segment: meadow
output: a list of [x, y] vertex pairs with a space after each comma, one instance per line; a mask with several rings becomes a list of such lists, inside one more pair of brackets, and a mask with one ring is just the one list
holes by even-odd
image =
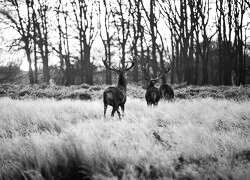
[[[250, 179], [250, 112], [249, 87], [183, 87], [175, 89], [176, 97], [173, 102], [161, 101], [157, 107], [147, 107], [144, 98], [144, 89], [129, 86], [128, 98], [125, 109], [125, 117], [121, 120], [117, 116], [110, 118], [111, 107], [108, 108], [107, 117], [103, 118], [103, 106], [101, 95], [104, 86], [86, 87], [70, 87], [66, 88], [58, 87], [41, 88], [31, 87], [2, 88], [0, 102], [0, 180], [7, 180], [11, 179], [32, 180], [105, 179], [177, 179], [181, 180], [188, 179], [219, 179], [223, 180], [232, 179]], [[81, 98], [81, 94], [88, 94], [90, 98]], [[38, 92], [44, 96], [37, 96]], [[27, 92], [22, 96], [21, 92]]]

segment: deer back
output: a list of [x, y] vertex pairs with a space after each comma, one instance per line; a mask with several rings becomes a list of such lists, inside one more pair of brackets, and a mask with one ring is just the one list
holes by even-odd
[[126, 90], [123, 89], [125, 88], [118, 86], [114, 87], [109, 87], [104, 91], [103, 95], [103, 99], [104, 103], [105, 103], [112, 106], [117, 105], [117, 106], [125, 104], [126, 100]]
[[171, 86], [170, 86], [166, 84], [162, 85], [161, 85], [159, 89], [160, 97], [167, 100], [175, 98], [174, 97], [174, 92]]
[[148, 87], [146, 91], [145, 98], [147, 102], [147, 104], [150, 104], [157, 105], [159, 100], [160, 100], [160, 94], [158, 88], [157, 88], [153, 86], [154, 87]]

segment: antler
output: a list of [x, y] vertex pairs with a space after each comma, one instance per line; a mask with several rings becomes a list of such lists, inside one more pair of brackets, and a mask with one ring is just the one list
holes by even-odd
[[154, 79], [151, 79], [151, 81], [156, 81], [160, 79], [168, 73], [171, 69], [171, 67], [169, 63], [168, 64], [168, 68], [166, 69], [165, 70], [163, 74]]
[[129, 70], [134, 66], [135, 62], [134, 58], [133, 61], [131, 58], [130, 60], [131, 64], [128, 68], [128, 64], [126, 65], [124, 71], [128, 71]]
[[119, 70], [112, 66], [111, 68], [107, 63], [105, 59], [104, 61], [102, 57], [102, 60], [104, 64], [107, 69], [112, 70], [116, 72], [119, 72]]
[[105, 59], [104, 61], [102, 57], [103, 64], [104, 62], [105, 67], [116, 72], [124, 71], [128, 71], [129, 70], [134, 66], [135, 62], [136, 61], [132, 60], [128, 61], [132, 63], [131, 64], [128, 68], [128, 62], [124, 68], [122, 68], [119, 63], [119, 68], [118, 69], [114, 67], [116, 66], [114, 66], [110, 67], [107, 63]]

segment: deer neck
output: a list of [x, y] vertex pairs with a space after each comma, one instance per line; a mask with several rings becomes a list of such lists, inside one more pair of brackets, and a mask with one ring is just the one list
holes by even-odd
[[150, 80], [147, 88], [149, 88], [147, 89], [154, 87], [154, 83], [151, 81]]
[[161, 85], [166, 85], [168, 83], [165, 82], [163, 80]]
[[118, 82], [118, 86], [124, 87], [126, 90], [126, 87], [127, 83], [125, 78], [124, 73], [120, 73], [119, 76]]

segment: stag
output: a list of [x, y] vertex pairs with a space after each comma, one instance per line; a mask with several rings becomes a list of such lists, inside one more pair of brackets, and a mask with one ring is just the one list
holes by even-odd
[[104, 59], [103, 62], [106, 68], [115, 72], [118, 74], [118, 82], [117, 86], [108, 87], [104, 92], [103, 94], [104, 110], [104, 117], [106, 116], [107, 106], [109, 105], [113, 107], [113, 109], [111, 113], [112, 118], [113, 117], [115, 112], [117, 112], [119, 117], [120, 118], [121, 118], [121, 114], [119, 110], [119, 105], [121, 108], [122, 112], [122, 116], [124, 116], [124, 112], [126, 100], [126, 88], [127, 84], [125, 76], [125, 72], [126, 72], [131, 69], [134, 65], [134, 61], [132, 60], [130, 61], [132, 65], [128, 66], [129, 65], [127, 62], [126, 66], [121, 68], [119, 65], [119, 68], [113, 67], [115, 66], [110, 67]]
[[154, 79], [151, 78], [147, 75], [146, 68], [144, 68], [144, 76], [147, 82], [146, 92], [145, 97], [148, 106], [155, 105], [155, 106], [159, 104], [158, 103], [160, 99], [160, 95], [158, 90], [159, 89], [154, 86], [156, 81], [161, 78], [159, 77], [158, 77]]
[[[172, 88], [172, 87], [167, 84], [162, 84], [159, 89], [160, 97], [161, 99], [168, 100], [172, 100], [174, 97], [174, 92]], [[166, 68], [165, 71], [165, 72], [162, 77], [164, 76], [170, 71], [171, 67], [169, 65], [167, 70]]]
[[145, 78], [147, 81], [147, 86], [146, 91], [145, 98], [147, 102], [147, 105], [152, 105], [157, 106], [162, 94], [160, 93], [165, 93], [165, 90], [164, 92], [160, 92], [165, 88], [165, 85], [161, 85], [160, 90], [154, 86], [156, 82], [157, 81], [167, 74], [170, 70], [170, 66], [167, 70], [166, 68], [162, 75], [158, 76], [158, 77], [153, 79], [149, 77], [148, 76], [146, 70], [146, 68], [144, 68], [144, 74]]

